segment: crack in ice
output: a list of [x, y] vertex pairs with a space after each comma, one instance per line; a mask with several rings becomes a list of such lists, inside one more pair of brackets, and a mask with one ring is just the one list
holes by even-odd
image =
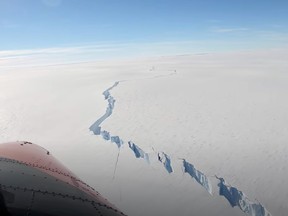
[[164, 166], [168, 173], [172, 173], [173, 171], [171, 164], [171, 161], [170, 156], [169, 156], [163, 152], [159, 152], [157, 156], [158, 156], [158, 161], [160, 161]]
[[124, 143], [120, 138], [119, 136], [111, 136], [109, 132], [105, 130], [101, 130], [101, 126], [100, 126], [108, 117], [112, 115], [115, 105], [116, 100], [114, 99], [110, 93], [110, 89], [111, 90], [116, 87], [119, 83], [120, 82], [115, 82], [114, 84], [102, 93], [104, 96], [105, 100], [109, 101], [108, 102], [108, 106], [107, 106], [105, 114], [102, 116], [94, 123], [89, 127], [90, 131], [91, 131], [96, 135], [101, 135], [103, 139], [108, 141], [109, 140], [113, 143], [114, 143], [120, 148]]
[[[272, 216], [264, 206], [258, 202], [257, 203], [250, 201], [246, 195], [241, 191], [234, 187], [228, 185], [223, 178], [220, 178], [216, 177], [220, 182], [218, 185], [219, 189], [219, 195], [224, 196], [226, 200], [230, 203], [231, 207], [239, 207], [241, 211], [250, 216]], [[110, 135], [110, 132], [101, 129], [101, 125], [108, 117], [112, 115], [115, 105], [116, 100], [112, 96], [110, 93], [111, 90], [117, 86], [120, 82], [124, 82], [125, 80], [121, 81], [116, 82], [102, 93], [105, 99], [108, 103], [105, 114], [93, 123], [89, 128], [95, 135], [102, 136], [103, 139], [111, 142], [116, 144], [119, 149], [117, 160], [115, 167], [114, 174], [115, 175], [118, 160], [121, 146], [124, 145], [124, 141], [118, 136], [114, 136]], [[188, 173], [194, 180], [213, 196], [212, 187], [210, 181], [206, 175], [200, 171], [195, 168], [194, 165], [188, 162], [183, 158], [183, 163], [184, 173]], [[164, 167], [169, 174], [173, 172], [172, 164], [170, 156], [163, 152], [156, 152], [158, 160]], [[143, 158], [149, 165], [149, 154], [144, 151], [137, 145], [131, 141], [127, 142], [129, 147], [133, 152], [136, 158]], [[167, 75], [161, 75], [152, 77], [152, 79], [159, 78], [176, 74], [176, 69], [174, 72]]]
[[184, 158], [183, 161], [184, 172], [187, 173], [193, 178], [201, 185], [212, 195], [212, 187], [210, 181], [205, 174], [204, 174], [200, 171], [195, 168], [194, 165], [193, 165], [185, 160]]
[[143, 158], [147, 163], [151, 163], [149, 161], [149, 155], [146, 153], [139, 147], [134, 143], [131, 141], [128, 142], [129, 147], [134, 153], [136, 158]]
[[247, 215], [254, 216], [272, 216], [264, 206], [257, 202], [257, 203], [250, 201], [248, 197], [241, 191], [234, 187], [228, 185], [223, 178], [218, 178], [216, 175], [216, 178], [221, 182], [218, 184], [219, 190], [219, 194], [220, 196], [224, 196], [228, 201], [232, 207], [238, 206], [242, 212], [246, 213]]

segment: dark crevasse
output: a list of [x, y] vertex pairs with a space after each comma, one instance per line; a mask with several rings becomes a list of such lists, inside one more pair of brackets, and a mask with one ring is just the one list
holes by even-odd
[[129, 147], [134, 153], [136, 158], [143, 158], [148, 164], [149, 162], [149, 157], [148, 153], [146, 153], [139, 147], [134, 143], [131, 141], [128, 142]]
[[101, 133], [101, 129], [100, 125], [113, 113], [113, 111], [115, 104], [115, 99], [111, 96], [110, 91], [111, 90], [119, 84], [119, 82], [115, 82], [114, 85], [109, 88], [102, 93], [107, 101], [108, 101], [108, 106], [107, 106], [105, 114], [102, 116], [94, 123], [89, 127], [89, 130], [93, 132], [96, 135], [100, 135]]
[[111, 96], [110, 91], [111, 90], [119, 84], [119, 82], [115, 82], [114, 84], [102, 93], [104, 96], [105, 100], [107, 100], [108, 104], [105, 114], [99, 118], [96, 122], [89, 127], [90, 131], [91, 131], [96, 135], [101, 135], [103, 139], [109, 141], [109, 140], [113, 143], [114, 143], [120, 148], [124, 143], [120, 137], [118, 136], [113, 136], [109, 134], [111, 133], [105, 130], [102, 130], [100, 125], [110, 116], [112, 115], [115, 105], [116, 100]]
[[122, 147], [120, 146], [124, 144], [124, 143], [122, 139], [121, 140], [119, 136], [111, 136], [110, 138], [111, 142], [116, 144], [118, 147], [118, 148]]
[[158, 153], [158, 161], [160, 161], [164, 166], [168, 173], [172, 173], [173, 171], [173, 169], [171, 165], [171, 160], [169, 156], [163, 152], [159, 152], [161, 153]]
[[104, 130], [105, 131], [101, 131], [100, 134], [103, 138], [103, 139], [108, 140], [110, 140], [110, 133], [109, 132]]
[[210, 182], [206, 175], [204, 174], [200, 171], [195, 168], [194, 165], [193, 165], [185, 160], [184, 158], [183, 161], [184, 172], [187, 173], [193, 178], [202, 186], [212, 195], [212, 187]]
[[239, 207], [242, 211], [248, 215], [253, 216], [272, 216], [264, 206], [257, 202], [257, 203], [250, 201], [246, 195], [241, 191], [234, 187], [228, 185], [223, 178], [221, 178], [215, 177], [221, 182], [218, 184], [219, 190], [219, 195], [225, 197], [232, 207]]

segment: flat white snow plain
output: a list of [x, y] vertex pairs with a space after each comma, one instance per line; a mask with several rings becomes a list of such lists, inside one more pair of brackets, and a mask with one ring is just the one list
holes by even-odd
[[[274, 216], [286, 216], [288, 211], [288, 189], [287, 185], [288, 171], [288, 61], [288, 50], [271, 50], [270, 51], [217, 54], [190, 55], [121, 61], [112, 61], [43, 66], [26, 66], [0, 65], [0, 142], [23, 140], [31, 141], [46, 148], [75, 173], [129, 216], [156, 215], [203, 215], [240, 216], [245, 214], [258, 216], [269, 215], [268, 211]], [[228, 202], [228, 196], [219, 196], [219, 178], [224, 178], [227, 191], [233, 187], [239, 191], [231, 192], [230, 202], [236, 202], [234, 209]], [[106, 113], [108, 107], [113, 108], [100, 123], [101, 133], [95, 135], [89, 128]], [[260, 203], [267, 210], [251, 211], [251, 205]], [[183, 167], [183, 159], [195, 168]], [[170, 158], [168, 166], [166, 155]], [[118, 81], [118, 85], [109, 90]]]

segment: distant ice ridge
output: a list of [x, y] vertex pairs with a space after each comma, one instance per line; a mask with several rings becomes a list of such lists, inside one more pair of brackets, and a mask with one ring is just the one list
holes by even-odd
[[212, 195], [212, 187], [210, 182], [206, 175], [204, 174], [200, 171], [195, 168], [194, 165], [191, 164], [184, 159], [183, 158], [183, 162], [184, 172], [187, 173], [193, 178], [201, 185]]
[[265, 207], [264, 207], [259, 203], [255, 203], [250, 201], [244, 193], [236, 188], [231, 186], [228, 186], [224, 179], [216, 177], [220, 182], [218, 185], [219, 187], [219, 194], [220, 196], [224, 196], [228, 201], [232, 207], [238, 206], [241, 210], [242, 211], [248, 215], [253, 216], [271, 216], [271, 215]]
[[[232, 207], [238, 206], [243, 212], [250, 216], [272, 216], [268, 211], [262, 204], [258, 203], [251, 202], [242, 191], [239, 191], [236, 187], [228, 186], [223, 178], [215, 177], [221, 182], [218, 184], [219, 190], [219, 195], [225, 197], [228, 201]], [[108, 102], [105, 114], [98, 119], [89, 129], [96, 135], [100, 135], [105, 140], [110, 141], [116, 144], [119, 149], [125, 142], [118, 136], [112, 136], [109, 132], [105, 130], [101, 130], [101, 123], [105, 121], [113, 112], [115, 105], [116, 100], [111, 96], [110, 91], [120, 83], [119, 81], [112, 86], [103, 92], [104, 97]], [[212, 190], [212, 186], [207, 176], [203, 173], [195, 168], [194, 165], [188, 162], [183, 158], [183, 167], [184, 173], [188, 173], [191, 177], [195, 179], [197, 183], [203, 187], [209, 194], [213, 195]], [[148, 164], [150, 163], [149, 158], [149, 154], [144, 151], [137, 145], [131, 141], [127, 142], [129, 147], [134, 154], [136, 158], [140, 159], [144, 159]], [[169, 174], [173, 173], [172, 162], [170, 156], [163, 152], [158, 152], [157, 155], [158, 161], [162, 163], [165, 169]], [[163, 77], [164, 75], [152, 77], [155, 78]], [[168, 75], [172, 75], [176, 74], [176, 70], [175, 72]], [[114, 173], [115, 175], [116, 166]]]

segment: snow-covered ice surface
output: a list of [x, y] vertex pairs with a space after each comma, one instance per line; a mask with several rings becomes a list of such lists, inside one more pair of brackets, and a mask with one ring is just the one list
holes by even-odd
[[[19, 140], [28, 140], [44, 146], [85, 181], [96, 189], [124, 212], [129, 215], [245, 215], [244, 211], [251, 215], [268, 215], [268, 211], [274, 216], [285, 216], [288, 211], [287, 167], [288, 151], [288, 104], [287, 100], [288, 86], [288, 51], [278, 51], [180, 56], [118, 62], [83, 63], [79, 64], [20, 68], [0, 67], [0, 142]], [[184, 166], [183, 159], [192, 166]], [[120, 85], [114, 86], [118, 80]], [[208, 192], [214, 191], [212, 196]], [[249, 208], [252, 213], [247, 212]]]

